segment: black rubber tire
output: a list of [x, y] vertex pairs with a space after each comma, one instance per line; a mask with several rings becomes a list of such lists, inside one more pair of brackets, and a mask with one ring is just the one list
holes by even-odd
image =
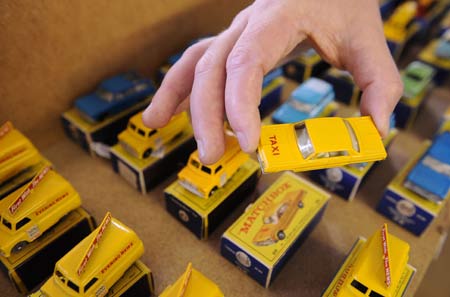
[[12, 248], [12, 253], [17, 253], [23, 250], [28, 244], [28, 242], [26, 241], [22, 241], [18, 243]]
[[148, 149], [144, 152], [143, 156], [144, 158], [148, 158], [152, 153], [153, 149], [151, 148], [149, 149]]
[[281, 230], [277, 232], [277, 238], [280, 240], [284, 240], [286, 236], [285, 237], [285, 233]]

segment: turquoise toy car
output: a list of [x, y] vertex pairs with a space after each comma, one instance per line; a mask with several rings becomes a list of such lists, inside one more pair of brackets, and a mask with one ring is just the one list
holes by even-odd
[[128, 73], [120, 74], [106, 79], [100, 83], [95, 92], [79, 98], [75, 102], [75, 106], [84, 119], [91, 123], [101, 122], [110, 116], [117, 114], [131, 106], [145, 99], [150, 95], [154, 94], [156, 90], [153, 82], [149, 79], [138, 76], [136, 73], [130, 72]]
[[412, 61], [406, 68], [402, 73], [401, 76], [404, 85], [404, 89], [403, 98], [408, 99], [416, 98], [419, 95], [426, 89], [432, 80], [434, 76], [435, 72], [434, 68], [424, 63], [417, 61]]
[[440, 58], [443, 59], [450, 59], [450, 29], [447, 29], [443, 35], [441, 37], [435, 51], [435, 55]]
[[323, 80], [316, 78], [310, 78], [293, 91], [289, 99], [274, 112], [272, 119], [274, 123], [293, 123], [318, 116], [329, 103], [333, 101], [335, 94], [331, 84]]

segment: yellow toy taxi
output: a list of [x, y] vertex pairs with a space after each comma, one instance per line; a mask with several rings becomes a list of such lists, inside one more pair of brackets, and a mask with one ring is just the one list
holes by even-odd
[[120, 143], [125, 150], [131, 155], [140, 159], [146, 159], [155, 151], [161, 149], [164, 145], [173, 140], [182, 134], [186, 126], [190, 125], [188, 116], [186, 112], [182, 112], [172, 117], [170, 121], [165, 127], [158, 129], [147, 128], [142, 121], [142, 111], [130, 118], [130, 119], [126, 130], [120, 133], [118, 137]]
[[409, 27], [414, 20], [417, 14], [417, 8], [418, 6], [416, 1], [406, 1], [397, 7], [397, 8], [384, 25], [384, 32], [387, 39], [399, 42], [403, 41], [407, 36]]
[[195, 297], [199, 296], [204, 297], [223, 297], [224, 295], [221, 291], [219, 287], [194, 268], [192, 268], [192, 264], [190, 262], [185, 272], [173, 285], [169, 285], [158, 297]]
[[143, 244], [135, 232], [118, 220], [112, 217], [110, 213], [107, 213], [100, 226], [84, 239], [56, 263], [54, 272], [52, 276], [41, 288], [41, 292], [46, 296], [52, 297], [65, 296], [105, 296], [108, 291], [120, 278], [131, 265], [140, 258], [144, 251]]
[[258, 147], [258, 159], [264, 173], [286, 170], [301, 171], [311, 170], [334, 167], [355, 163], [370, 162], [385, 159], [387, 155], [381, 138], [370, 116], [343, 118], [336, 117], [316, 118], [290, 124], [268, 125], [262, 126], [260, 139]]
[[340, 271], [336, 276], [334, 280], [322, 296], [351, 297], [363, 296], [380, 297], [398, 297], [402, 296], [415, 270], [408, 265], [409, 253], [410, 248], [408, 243], [388, 233], [386, 223], [380, 231], [375, 232], [369, 240], [359, 239]]
[[253, 243], [259, 246], [265, 246], [274, 244], [280, 240], [284, 240], [286, 236], [284, 230], [288, 227], [298, 210], [304, 207], [302, 199], [305, 191], [301, 190], [287, 193], [283, 199], [277, 203], [272, 203], [272, 205], [266, 209], [263, 219], [264, 224], [254, 238]]
[[42, 158], [37, 150], [33, 145], [22, 133], [15, 129], [11, 122], [9, 121], [0, 126], [0, 184], [17, 174], [28, 167], [38, 163]]
[[185, 188], [199, 197], [206, 198], [212, 196], [215, 191], [224, 186], [227, 182], [249, 158], [248, 154], [244, 153], [240, 148], [237, 138], [234, 136], [226, 134], [225, 137], [225, 154], [215, 163], [208, 166], [201, 163], [199, 158], [198, 151], [196, 151], [191, 154], [187, 164], [178, 174], [179, 183]]
[[0, 254], [5, 257], [9, 257], [12, 253], [16, 253], [22, 250], [29, 243], [35, 240], [71, 211], [81, 206], [81, 201], [80, 197], [70, 183], [48, 166], [44, 166], [35, 176], [30, 182], [24, 185], [0, 201]]

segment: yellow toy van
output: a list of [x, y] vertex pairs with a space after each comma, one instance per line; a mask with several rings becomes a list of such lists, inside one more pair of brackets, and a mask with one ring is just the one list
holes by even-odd
[[28, 167], [38, 163], [42, 158], [37, 150], [29, 140], [8, 121], [0, 126], [0, 184], [17, 174]]
[[207, 278], [201, 273], [192, 267], [190, 262], [185, 272], [173, 285], [169, 285], [158, 297], [199, 297], [197, 296], [206, 297], [223, 297], [224, 295], [220, 289], [217, 285]]
[[399, 41], [397, 42], [403, 41], [406, 37], [410, 25], [414, 20], [417, 14], [417, 8], [418, 6], [416, 1], [407, 1], [402, 4], [398, 6], [394, 12], [390, 17], [384, 24], [384, 29], [385, 35], [388, 40]]
[[408, 265], [409, 253], [410, 248], [408, 243], [388, 233], [387, 226], [385, 223], [381, 230], [376, 232], [367, 240], [359, 239], [341, 269], [331, 284], [322, 296], [352, 297], [350, 296], [393, 297], [399, 297], [403, 295], [415, 270]]
[[196, 195], [205, 198], [212, 196], [215, 191], [224, 186], [227, 182], [249, 158], [249, 155], [243, 152], [240, 148], [237, 138], [234, 136], [226, 134], [225, 137], [225, 154], [215, 163], [208, 166], [201, 163], [199, 158], [198, 151], [196, 151], [191, 154], [187, 164], [178, 174], [179, 183], [185, 188]]
[[12, 253], [16, 253], [24, 249], [27, 244], [35, 240], [54, 225], [66, 215], [73, 210], [81, 206], [81, 200], [79, 195], [71, 185], [71, 184], [48, 166], [44, 166], [35, 176], [31, 181], [10, 194], [0, 202], [0, 253], [5, 257], [9, 257]]
[[147, 128], [144, 124], [142, 118], [142, 111], [130, 118], [126, 131], [125, 130], [119, 134], [118, 138], [121, 145], [130, 155], [140, 159], [147, 159], [153, 152], [158, 150], [166, 144], [181, 135], [186, 127], [190, 125], [188, 116], [186, 112], [182, 112], [172, 117], [170, 121], [165, 127], [158, 129]]
[[370, 162], [385, 159], [387, 155], [380, 135], [370, 116], [346, 118], [333, 117], [319, 118], [310, 119], [295, 123], [289, 124], [270, 125], [262, 126], [260, 140], [258, 148], [258, 157], [263, 173], [287, 170], [302, 171], [336, 167], [354, 163]]
[[259, 246], [264, 246], [274, 244], [280, 240], [284, 240], [286, 236], [284, 231], [290, 224], [298, 210], [304, 207], [302, 199], [305, 193], [304, 189], [299, 191], [294, 191], [287, 193], [283, 199], [276, 203], [272, 203], [272, 205], [266, 209], [263, 218], [264, 224], [254, 238], [253, 243]]
[[109, 290], [120, 278], [131, 265], [140, 258], [144, 251], [143, 243], [136, 234], [136, 233], [118, 220], [112, 217], [110, 213], [107, 213], [100, 226], [84, 239], [56, 263], [53, 275], [41, 288], [41, 292], [46, 296], [52, 297], [67, 296], [105, 296]]

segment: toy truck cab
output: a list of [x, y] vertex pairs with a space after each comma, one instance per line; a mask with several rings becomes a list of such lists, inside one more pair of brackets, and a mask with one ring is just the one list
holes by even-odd
[[144, 250], [143, 244], [134, 231], [133, 231], [108, 213], [99, 227], [77, 245], [56, 263], [53, 276], [41, 287], [41, 291], [47, 296], [53, 297], [62, 296], [104, 296], [108, 291], [131, 265], [140, 258]]
[[384, 31], [387, 39], [391, 40], [400, 41], [404, 40], [407, 34], [408, 29], [414, 20], [416, 16], [417, 12], [417, 6], [418, 6], [416, 1], [407, 1], [402, 4], [397, 7], [397, 8], [384, 25]]
[[11, 122], [7, 122], [0, 126], [0, 184], [11, 178], [26, 168], [38, 163], [42, 158], [37, 150], [29, 140], [24, 135], [14, 128]]
[[201, 273], [192, 267], [190, 262], [185, 272], [173, 285], [169, 285], [158, 297], [195, 297], [199, 296], [206, 297], [223, 297], [224, 295], [221, 291], [217, 285], [207, 278]]
[[187, 164], [178, 174], [179, 183], [186, 189], [200, 197], [207, 198], [211, 196], [215, 191], [224, 186], [229, 179], [234, 175], [241, 166], [244, 163], [248, 160], [249, 156], [241, 150], [236, 137], [227, 134], [225, 137], [226, 144], [225, 145], [225, 152], [221, 159], [212, 165], [203, 165], [200, 161], [198, 154], [198, 151], [193, 152], [190, 157]]
[[72, 186], [64, 178], [48, 167], [44, 167], [32, 180], [9, 195], [0, 202], [0, 251], [3, 256], [8, 257], [13, 253], [21, 251], [26, 245], [39, 237], [47, 230], [54, 226], [57, 222], [71, 211], [81, 206], [81, 200], [78, 194]]
[[270, 245], [286, 238], [284, 231], [288, 227], [298, 210], [304, 207], [303, 202], [303, 197], [305, 192], [302, 190], [297, 192], [296, 191], [288, 193], [285, 196], [279, 203], [272, 203], [272, 205], [266, 209], [263, 218], [264, 224], [260, 230], [255, 236], [253, 240], [253, 244], [260, 246]]
[[128, 153], [137, 158], [142, 159], [148, 158], [153, 152], [159, 149], [182, 134], [184, 130], [189, 124], [189, 119], [186, 112], [182, 112], [172, 117], [169, 123], [164, 128], [155, 129], [147, 128], [144, 124], [142, 118], [142, 111], [130, 118], [130, 119], [126, 130], [120, 133], [118, 137], [121, 145]]
[[380, 232], [376, 232], [365, 244], [354, 264], [351, 269], [350, 276], [345, 281], [337, 296], [343, 296], [347, 297], [354, 296], [387, 297], [394, 297], [397, 293], [401, 278], [407, 268], [407, 264], [409, 257], [409, 245], [405, 242], [394, 236], [388, 234], [386, 224]]

